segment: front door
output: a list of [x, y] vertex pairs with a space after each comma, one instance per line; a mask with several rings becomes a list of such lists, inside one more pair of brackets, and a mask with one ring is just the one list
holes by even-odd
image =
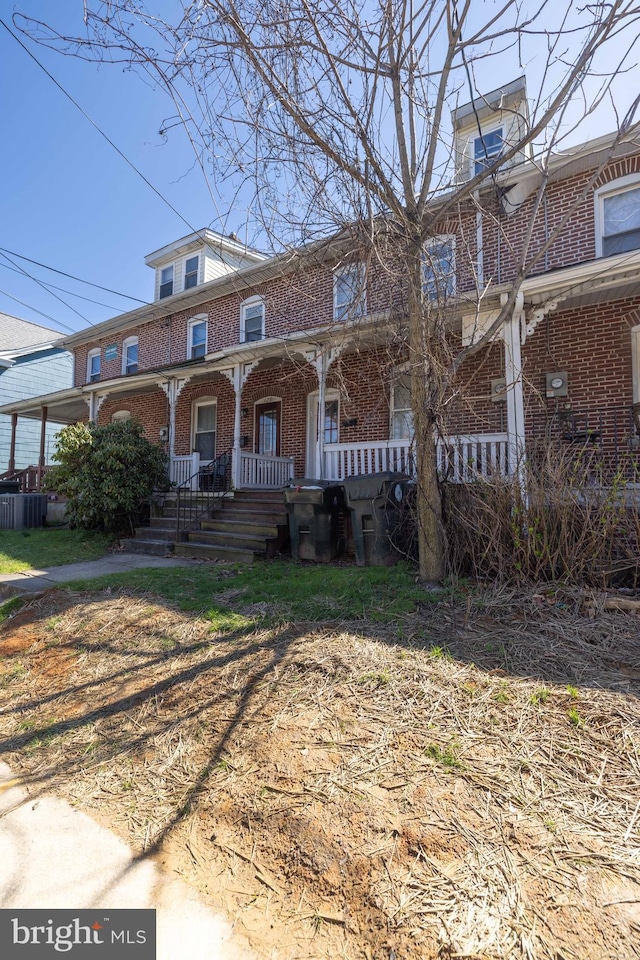
[[280, 456], [281, 408], [281, 402], [277, 400], [270, 400], [255, 405], [255, 452], [267, 456]]
[[[308, 396], [307, 419], [306, 460], [306, 477], [311, 478], [319, 478], [321, 474], [318, 459], [318, 429], [319, 397], [317, 391]], [[331, 444], [339, 442], [339, 395], [337, 390], [327, 389], [325, 395], [325, 408], [322, 420], [323, 430], [323, 438], [325, 447]]]

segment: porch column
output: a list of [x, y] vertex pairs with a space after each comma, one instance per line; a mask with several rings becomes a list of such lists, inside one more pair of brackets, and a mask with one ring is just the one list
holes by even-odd
[[47, 405], [41, 408], [41, 424], [40, 447], [38, 465], [38, 471], [37, 488], [40, 492], [42, 484], [42, 472], [45, 465], [45, 450], [46, 432], [48, 409]]
[[239, 489], [242, 480], [241, 461], [241, 406], [243, 379], [241, 373], [241, 368], [238, 363], [232, 370], [231, 380], [234, 390], [234, 417], [233, 440], [232, 463], [232, 485], [235, 490]]
[[18, 416], [17, 412], [11, 415], [11, 434], [10, 449], [8, 467], [9, 472], [15, 472], [15, 459], [16, 439]]
[[317, 369], [319, 385], [318, 392], [318, 412], [317, 435], [317, 449], [318, 479], [324, 479], [326, 471], [324, 457], [324, 422], [326, 413], [325, 408], [326, 386], [328, 363], [327, 352], [323, 349], [321, 352]]
[[508, 468], [510, 476], [518, 475], [521, 485], [524, 481], [525, 434], [521, 348], [521, 322], [523, 318], [523, 296], [519, 293], [512, 316], [504, 323], [502, 334], [504, 343], [508, 446]]

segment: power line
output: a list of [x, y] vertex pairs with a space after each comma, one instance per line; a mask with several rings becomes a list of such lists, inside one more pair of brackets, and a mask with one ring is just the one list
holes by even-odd
[[82, 107], [55, 78], [1, 18], [0, 23], [13, 38], [65, 96], [82, 114], [127, 164], [153, 191], [179, 218], [192, 232], [200, 236], [199, 232], [148, 179], [127, 157], [120, 149], [86, 112]]
[[95, 326], [86, 317], [60, 297], [58, 295], [47, 289], [46, 285], [36, 278], [31, 275], [27, 271], [14, 261], [5, 253], [0, 252], [0, 256], [7, 260], [22, 273], [37, 284], [51, 296], [52, 296], [74, 313], [87, 324], [91, 326]]
[[0, 294], [1, 294], [18, 303], [61, 327], [63, 327], [72, 334], [77, 332], [63, 323], [40, 310], [1, 289], [0, 290]]
[[146, 305], [150, 305], [148, 301], [129, 295], [120, 293], [120, 292], [78, 277], [66, 272], [35, 260], [5, 248], [0, 247], [0, 251], [11, 255], [25, 261], [79, 282], [130, 300]]
[[[40, 281], [45, 287], [54, 289], [91, 303], [97, 305], [104, 307], [111, 310], [118, 311], [119, 308], [84, 296], [72, 291], [44, 281]], [[0, 263], [0, 267], [1, 267], [15, 273], [23, 273], [19, 267], [14, 268], [6, 264]], [[2, 249], [0, 247], [0, 255]]]

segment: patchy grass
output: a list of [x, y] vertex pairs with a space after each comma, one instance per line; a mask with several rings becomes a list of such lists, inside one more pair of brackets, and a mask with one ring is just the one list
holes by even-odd
[[271, 622], [323, 620], [331, 621], [360, 620], [377, 623], [388, 623], [414, 611], [419, 604], [437, 604], [447, 597], [447, 593], [429, 591], [417, 584], [413, 568], [403, 564], [390, 568], [361, 568], [344, 565], [299, 565], [286, 561], [273, 561], [249, 566], [238, 565], [231, 567], [207, 564], [200, 567], [165, 569], [146, 569], [107, 576], [93, 581], [75, 581], [69, 586], [75, 589], [101, 589], [128, 588], [137, 592], [157, 594], [184, 611], [196, 612], [216, 623], [222, 614], [221, 607], [238, 606], [260, 620]]
[[0, 542], [0, 574], [15, 573], [34, 568], [38, 569], [97, 559], [106, 553], [113, 541], [112, 537], [91, 531], [73, 529], [44, 527], [24, 530], [3, 530]]

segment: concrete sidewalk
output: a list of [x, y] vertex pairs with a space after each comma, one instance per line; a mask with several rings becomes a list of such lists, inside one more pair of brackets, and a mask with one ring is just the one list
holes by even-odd
[[5, 764], [0, 762], [0, 908], [83, 909], [152, 908], [157, 910], [157, 960], [175, 960], [178, 956], [200, 960], [253, 960], [253, 955], [244, 941], [234, 934], [229, 921], [206, 906], [186, 884], [163, 873], [153, 858], [136, 860], [124, 842], [64, 801], [45, 794], [30, 798]]
[[55, 585], [78, 579], [94, 578], [110, 574], [145, 568], [166, 568], [202, 565], [202, 561], [180, 558], [162, 557], [129, 553], [111, 553], [99, 559], [49, 568], [45, 570], [33, 569], [17, 573], [0, 575], [0, 601], [16, 595], [41, 592]]

